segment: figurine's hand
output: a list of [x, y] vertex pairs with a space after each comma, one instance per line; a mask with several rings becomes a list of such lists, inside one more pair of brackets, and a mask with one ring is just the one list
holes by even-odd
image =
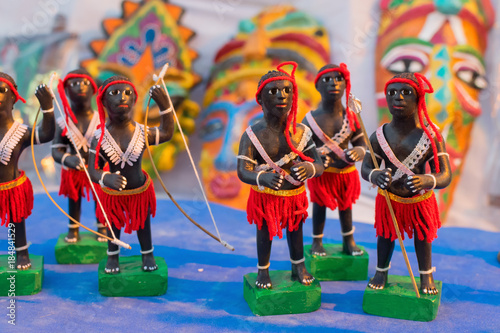
[[310, 162], [301, 162], [296, 164], [291, 168], [291, 174], [293, 178], [299, 181], [303, 182], [307, 179], [313, 177], [315, 173], [314, 165]]
[[104, 175], [103, 180], [103, 184], [107, 187], [120, 191], [124, 189], [127, 185], [127, 181], [125, 177], [120, 175], [120, 171], [115, 172], [117, 173], [109, 173]]
[[434, 184], [434, 178], [428, 175], [414, 175], [412, 176], [408, 176], [404, 183], [404, 185], [406, 188], [414, 193], [420, 192], [422, 190], [428, 188], [432, 188]]
[[279, 190], [283, 183], [283, 176], [277, 173], [267, 172], [263, 173], [259, 176], [259, 184], [266, 187], [270, 188], [274, 190]]
[[84, 166], [84, 163], [83, 165], [77, 155], [70, 155], [65, 158], [64, 157], [63, 166], [73, 169], [78, 170], [83, 170]]
[[165, 111], [171, 107], [169, 100], [165, 92], [159, 85], [156, 85], [151, 87], [149, 93], [152, 98], [156, 103], [161, 111]]
[[390, 185], [392, 181], [392, 174], [391, 176], [392, 169], [388, 168], [386, 168], [386, 169], [374, 172], [371, 178], [373, 183], [377, 186], [384, 190], [388, 188]]
[[47, 86], [43, 84], [37, 87], [35, 91], [35, 95], [37, 98], [40, 104], [41, 109], [44, 110], [49, 110], [53, 108], [52, 95], [49, 90]]
[[345, 150], [345, 156], [346, 160], [352, 163], [360, 161], [364, 158], [365, 152], [365, 150], [359, 147], [353, 147], [355, 148]]
[[332, 158], [328, 155], [321, 155], [321, 158], [323, 162], [324, 168], [328, 168], [332, 160]]

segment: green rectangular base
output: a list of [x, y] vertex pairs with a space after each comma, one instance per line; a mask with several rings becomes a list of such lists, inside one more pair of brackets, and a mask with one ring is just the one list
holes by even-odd
[[16, 296], [33, 295], [38, 293], [42, 290], [44, 261], [43, 256], [30, 254], [31, 268], [23, 271], [15, 271], [15, 259], [12, 268], [9, 265], [9, 255], [0, 255], [0, 296], [7, 296], [11, 297]]
[[318, 309], [321, 305], [321, 287], [317, 279], [309, 286], [302, 285], [300, 282], [291, 280], [291, 271], [270, 271], [270, 277], [273, 285], [272, 289], [258, 289], [255, 284], [258, 273], [249, 273], [244, 276], [244, 297], [253, 313], [258, 316], [304, 313], [312, 312]]
[[95, 234], [88, 232], [81, 232], [80, 235], [81, 240], [76, 243], [67, 243], [64, 239], [67, 234], [65, 233], [60, 235], [55, 247], [55, 255], [56, 259], [59, 264], [96, 264], [107, 257], [106, 253], [108, 246], [107, 242], [97, 242]]
[[[379, 316], [409, 320], [418, 321], [431, 321], [435, 319], [437, 315], [442, 291], [442, 282], [434, 280], [438, 291], [438, 295], [425, 295], [420, 292], [420, 298], [417, 298], [409, 276], [403, 276], [389, 275], [387, 284], [384, 289], [378, 290], [372, 289], [368, 287], [365, 290], [363, 300], [363, 309], [366, 313]], [[420, 285], [420, 279], [416, 278], [417, 285]]]
[[323, 244], [327, 254], [326, 256], [311, 255], [310, 251], [311, 245], [304, 246], [304, 253], [306, 261], [306, 267], [311, 274], [317, 279], [321, 281], [353, 281], [366, 280], [368, 276], [368, 266], [369, 256], [364, 247], [360, 246], [359, 247], [364, 253], [360, 256], [352, 256], [343, 253], [342, 244]]
[[142, 271], [142, 256], [131, 256], [129, 257], [120, 257], [119, 261], [120, 265], [120, 273], [116, 274], [106, 274], [104, 270], [107, 260], [107, 258], [100, 262], [98, 270], [99, 293], [104, 296], [115, 297], [157, 296], [163, 295], [166, 293], [168, 285], [168, 268], [163, 257], [154, 257], [159, 269], [149, 272]]

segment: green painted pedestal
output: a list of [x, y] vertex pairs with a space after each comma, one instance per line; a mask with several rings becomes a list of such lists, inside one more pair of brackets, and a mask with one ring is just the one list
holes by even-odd
[[[435, 319], [437, 315], [442, 291], [442, 281], [435, 281], [436, 286], [439, 291], [437, 295], [425, 295], [420, 292], [420, 298], [417, 298], [410, 277], [404, 276], [389, 275], [387, 284], [384, 289], [378, 290], [372, 289], [368, 287], [365, 289], [363, 301], [363, 309], [366, 313], [379, 316], [418, 321], [431, 321]], [[416, 282], [419, 287], [420, 279], [416, 277]]]
[[366, 280], [368, 276], [368, 266], [369, 256], [364, 247], [360, 246], [358, 247], [365, 252], [360, 256], [352, 256], [344, 254], [342, 250], [342, 244], [323, 244], [327, 254], [326, 256], [311, 255], [310, 251], [311, 245], [304, 246], [304, 253], [306, 261], [306, 267], [311, 274], [317, 279], [321, 281], [351, 281]]
[[14, 260], [12, 269], [10, 266], [9, 255], [0, 255], [0, 296], [7, 296], [11, 297], [15, 296], [32, 295], [39, 293], [42, 289], [44, 261], [42, 256], [30, 254], [29, 257], [32, 265], [30, 269], [22, 271], [16, 271], [15, 268], [15, 260]]
[[321, 305], [321, 287], [317, 279], [309, 286], [302, 285], [300, 282], [291, 280], [291, 271], [269, 271], [273, 287], [270, 289], [258, 289], [255, 284], [258, 273], [250, 273], [244, 276], [244, 297], [253, 313], [258, 316], [303, 313], [312, 312], [318, 309]]
[[96, 264], [107, 257], [106, 251], [108, 246], [107, 242], [97, 242], [95, 234], [88, 232], [80, 232], [80, 241], [73, 243], [67, 243], [64, 239], [67, 234], [65, 233], [60, 235], [55, 247], [55, 255], [56, 259], [59, 264]]
[[116, 274], [106, 274], [104, 270], [107, 260], [107, 258], [100, 262], [98, 270], [99, 291], [102, 296], [119, 297], [154, 296], [159, 296], [166, 293], [168, 285], [168, 268], [163, 257], [154, 257], [158, 266], [157, 270], [150, 272], [146, 272], [142, 270], [142, 256], [130, 256], [128, 257], [120, 257], [120, 273]]

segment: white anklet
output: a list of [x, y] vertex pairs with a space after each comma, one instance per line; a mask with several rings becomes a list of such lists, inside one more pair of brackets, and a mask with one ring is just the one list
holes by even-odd
[[304, 262], [305, 261], [305, 257], [302, 258], [298, 260], [294, 260], [290, 258], [291, 263], [296, 265]]
[[419, 269], [419, 273], [422, 274], [430, 274], [436, 271], [436, 267], [432, 267], [432, 268], [426, 271], [420, 271]]
[[143, 254], [148, 254], [153, 252], [154, 250], [154, 245], [150, 250], [142, 251], [141, 249], [140, 253]]
[[107, 250], [107, 254], [108, 256], [112, 255], [116, 255], [120, 253], [120, 249], [119, 249], [115, 251], [111, 251]]
[[270, 267], [270, 263], [266, 264], [268, 265], [261, 266], [257, 265], [257, 268], [260, 270], [268, 269]]
[[28, 249], [31, 244], [31, 242], [29, 242], [24, 246], [16, 248], [15, 249], [16, 253], [18, 251], [22, 251]]
[[341, 232], [341, 234], [343, 237], [353, 235], [355, 230], [355, 229], [354, 225], [351, 230], [347, 232], [343, 233], [345, 232]]
[[312, 238], [323, 238], [324, 234], [316, 235], [315, 236], [313, 233]]
[[96, 225], [98, 228], [102, 228], [106, 226], [105, 225], [101, 223], [96, 223]]
[[72, 229], [76, 229], [80, 227], [79, 226], [78, 224], [70, 224], [69, 223], [68, 228]]
[[384, 268], [379, 268], [377, 265], [376, 270], [376, 271], [380, 272], [384, 272], [388, 271], [391, 267], [391, 264], [389, 263], [388, 267]]

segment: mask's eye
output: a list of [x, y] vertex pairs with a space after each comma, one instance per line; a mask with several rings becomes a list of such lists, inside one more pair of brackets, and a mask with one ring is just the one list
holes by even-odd
[[473, 88], [480, 90], [486, 89], [488, 87], [488, 83], [485, 77], [481, 75], [476, 71], [472, 69], [468, 69], [464, 68], [457, 71], [457, 77], [465, 83]]
[[397, 94], [397, 90], [395, 89], [392, 89], [388, 90], [387, 94], [390, 96], [395, 96]]
[[424, 68], [424, 64], [417, 60], [411, 59], [399, 59], [390, 64], [387, 68], [387, 70], [388, 70], [395, 74], [406, 72], [421, 72]]
[[0, 87], [0, 93], [7, 93], [9, 90], [9, 88], [5, 87]]
[[331, 81], [332, 79], [332, 77], [328, 76], [327, 77], [323, 77], [322, 80], [322, 81], [326, 83]]
[[272, 88], [269, 90], [269, 94], [272, 95], [277, 95], [278, 91], [278, 88]]
[[284, 90], [285, 93], [289, 94], [291, 92], [291, 88], [289, 87], [285, 87]]
[[109, 95], [114, 95], [112, 96], [120, 94], [120, 90], [111, 90], [110, 92], [109, 90]]
[[224, 133], [225, 126], [223, 122], [220, 118], [214, 118], [205, 123], [202, 127], [200, 131], [200, 136], [202, 140], [202, 141], [207, 142], [213, 141], [220, 138]]
[[412, 94], [412, 91], [409, 89], [403, 89], [402, 92], [403, 95], [408, 96]]
[[127, 89], [126, 91], [125, 89], [125, 95], [129, 96], [132, 95], [132, 91]]

